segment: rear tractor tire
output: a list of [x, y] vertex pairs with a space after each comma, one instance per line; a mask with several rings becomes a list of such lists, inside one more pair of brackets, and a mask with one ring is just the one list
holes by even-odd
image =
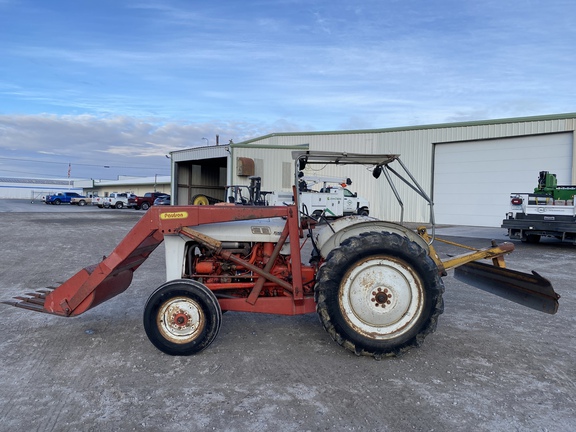
[[149, 339], [155, 347], [167, 354], [177, 356], [185, 356], [195, 354], [207, 348], [214, 340], [219, 333], [222, 317], [222, 311], [214, 293], [204, 285], [194, 280], [177, 280], [168, 282], [159, 287], [147, 300], [143, 318], [145, 331]]
[[382, 232], [369, 232], [348, 239], [330, 253], [319, 271], [315, 291], [318, 314], [325, 329], [338, 344], [357, 355], [371, 356], [377, 359], [387, 356], [398, 356], [411, 348], [422, 344], [426, 336], [435, 330], [439, 316], [443, 311], [443, 284], [436, 265], [421, 246], [398, 234]]

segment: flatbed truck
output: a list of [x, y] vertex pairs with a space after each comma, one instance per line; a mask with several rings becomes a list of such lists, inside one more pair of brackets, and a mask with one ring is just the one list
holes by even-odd
[[516, 239], [529, 243], [538, 243], [542, 237], [553, 237], [576, 245], [576, 208], [574, 204], [574, 196], [576, 192], [576, 186], [557, 186], [556, 175], [542, 170], [539, 175], [538, 184], [533, 193], [512, 193], [510, 197], [511, 210], [503, 221], [501, 227], [507, 229], [510, 239]]

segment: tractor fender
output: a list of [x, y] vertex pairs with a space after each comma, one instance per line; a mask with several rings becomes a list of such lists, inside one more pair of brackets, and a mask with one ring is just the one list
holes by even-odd
[[358, 236], [362, 233], [367, 232], [384, 232], [395, 233], [407, 238], [416, 243], [429, 254], [429, 245], [414, 231], [402, 225], [396, 223], [383, 221], [367, 216], [346, 216], [330, 222], [319, 230], [315, 236], [315, 241], [322, 257], [326, 258], [330, 252], [348, 238]]

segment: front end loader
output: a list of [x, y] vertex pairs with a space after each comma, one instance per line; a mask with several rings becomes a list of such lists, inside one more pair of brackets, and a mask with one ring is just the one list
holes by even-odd
[[[287, 206], [247, 206], [224, 203], [219, 205], [157, 206], [151, 207], [114, 250], [99, 263], [83, 268], [60, 286], [40, 290], [3, 303], [30, 310], [68, 317], [77, 316], [125, 291], [130, 285], [133, 274], [162, 241], [166, 242], [166, 282], [150, 294], [144, 310], [144, 328], [149, 339], [160, 350], [171, 355], [190, 355], [200, 352], [211, 344], [219, 332], [223, 311], [253, 312], [294, 315], [317, 312], [324, 328], [337, 343], [357, 355], [367, 355], [376, 358], [398, 355], [422, 343], [425, 337], [435, 330], [438, 317], [443, 311], [443, 277], [451, 269], [455, 269], [455, 276], [473, 285], [532, 308], [552, 314], [557, 311], [559, 298], [549, 281], [535, 273], [528, 274], [506, 269], [503, 257], [514, 249], [511, 243], [496, 244], [442, 261], [433, 247], [434, 235], [433, 211], [431, 206], [432, 234], [423, 226], [414, 231], [399, 223], [388, 222], [365, 216], [350, 216], [322, 223], [300, 212], [294, 188], [295, 203]], [[294, 152], [296, 175], [307, 164], [361, 164], [373, 167], [373, 177], [384, 175], [402, 206], [392, 175], [397, 177], [431, 204], [426, 194], [396, 155], [367, 155], [325, 152]], [[308, 263], [303, 263], [303, 249], [307, 243], [313, 249]]]

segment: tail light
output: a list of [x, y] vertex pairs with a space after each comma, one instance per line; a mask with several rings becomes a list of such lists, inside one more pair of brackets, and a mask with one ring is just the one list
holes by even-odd
[[514, 205], [521, 205], [523, 203], [523, 199], [519, 197], [515, 197], [511, 199], [511, 204]]

